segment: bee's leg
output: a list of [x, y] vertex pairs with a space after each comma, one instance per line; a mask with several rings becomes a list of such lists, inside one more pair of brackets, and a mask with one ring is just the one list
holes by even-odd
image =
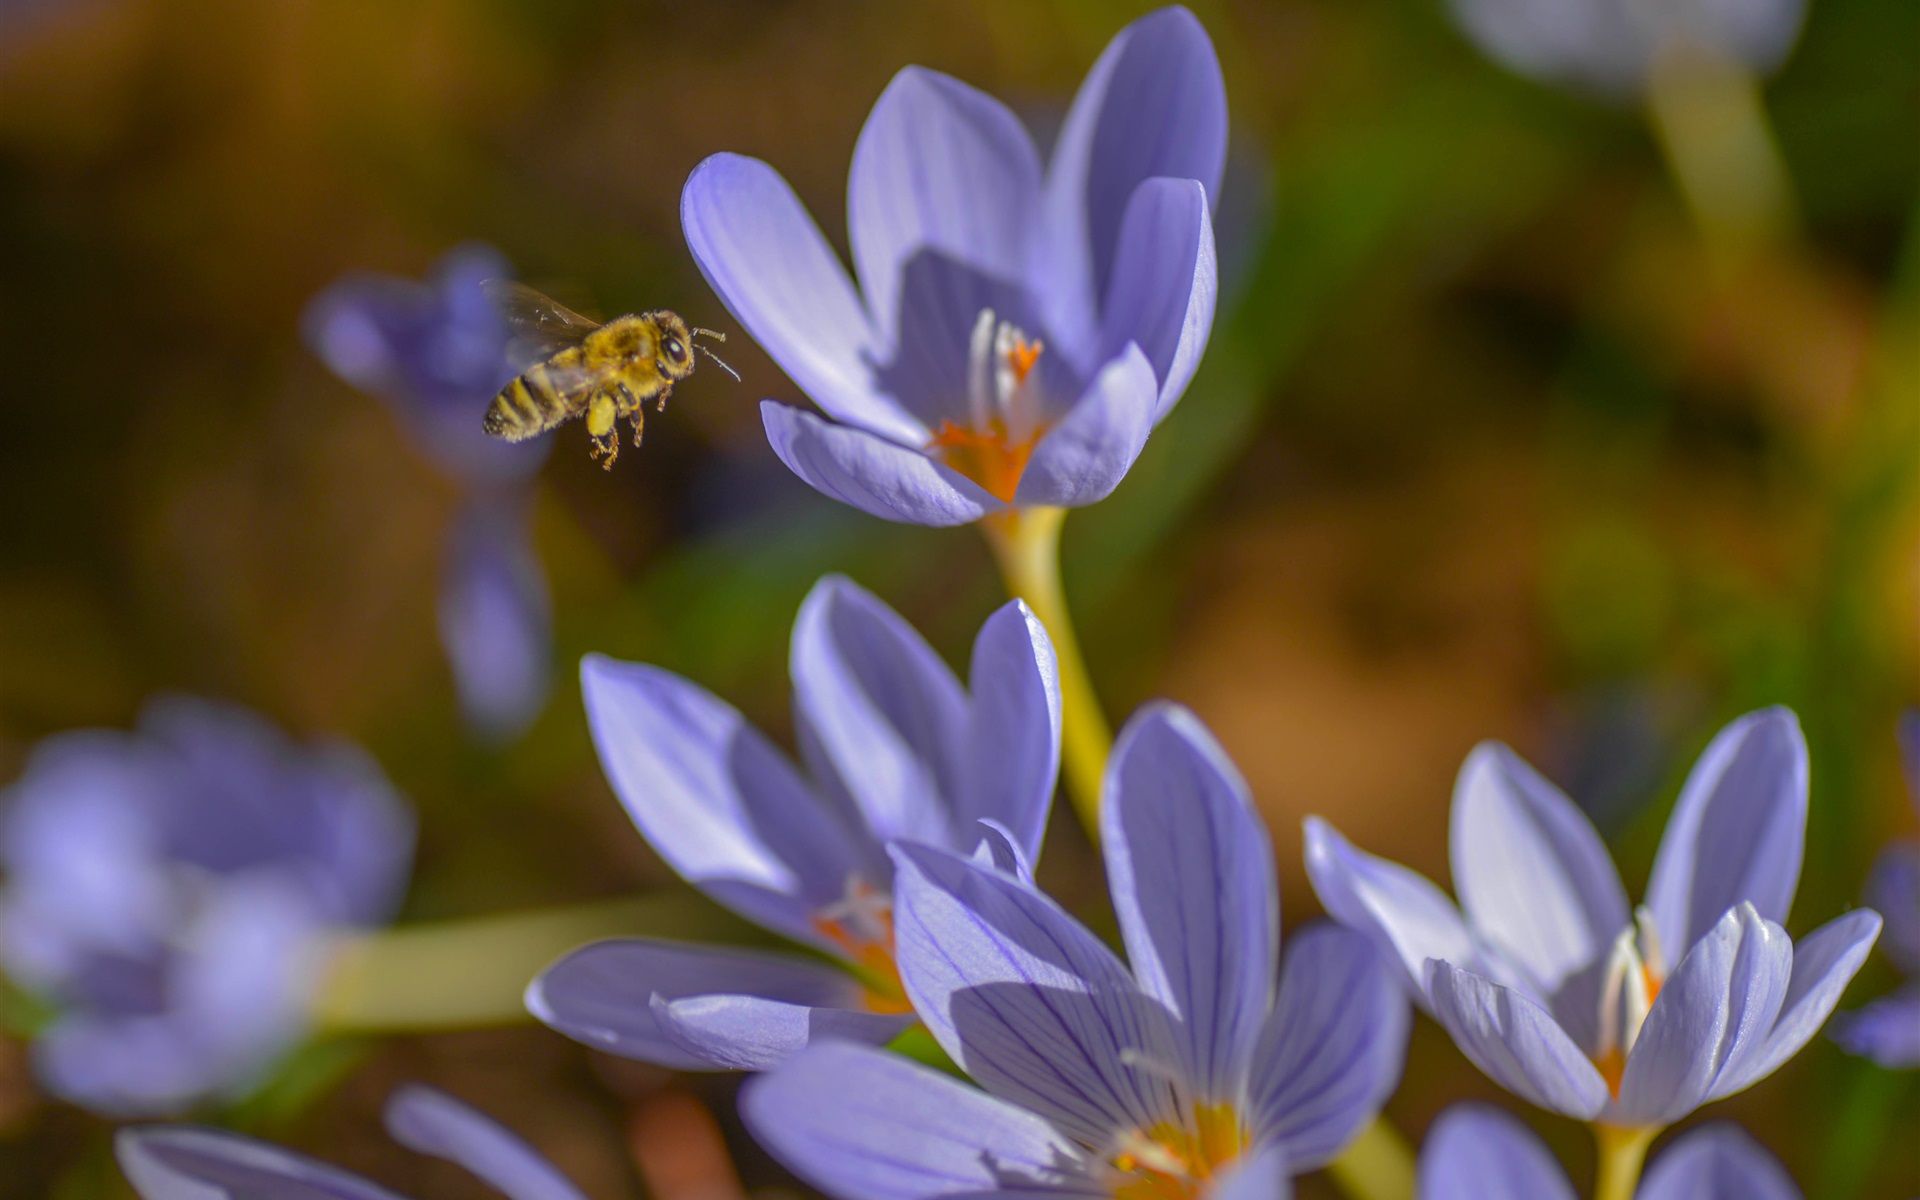
[[604, 390], [594, 394], [590, 401], [586, 416], [586, 427], [593, 444], [592, 457], [598, 459], [604, 458], [602, 464], [605, 469], [611, 469], [617, 457], [619, 440], [615, 428], [617, 409], [615, 399]]
[[631, 424], [632, 434], [632, 443], [637, 449], [642, 443], [644, 428], [644, 405], [636, 405], [627, 415]]
[[640, 407], [642, 403], [640, 399], [624, 381], [614, 383], [612, 390], [616, 403], [617, 413], [621, 416], [627, 416]]
[[664, 413], [668, 399], [671, 394], [672, 388], [670, 384], [661, 390], [656, 399], [656, 413]]

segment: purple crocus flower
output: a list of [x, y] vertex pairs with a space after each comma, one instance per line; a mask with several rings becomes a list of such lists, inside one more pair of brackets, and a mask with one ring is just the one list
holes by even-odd
[[[1894, 1069], [1920, 1067], [1920, 843], [1909, 841], [1889, 846], [1876, 861], [1867, 886], [1866, 902], [1885, 916], [1888, 931], [1882, 947], [1908, 979], [1892, 993], [1835, 1022], [1834, 1038], [1846, 1049]], [[1899, 733], [1912, 802], [1920, 814], [1920, 713], [1907, 713], [1900, 722]]]
[[1805, 0], [1663, 0], [1659, 3], [1641, 3], [1636, 0], [1449, 0], [1453, 15], [1462, 28], [1488, 55], [1521, 74], [1609, 95], [1628, 96], [1641, 92], [1662, 55], [1689, 53], [1734, 62], [1756, 72], [1769, 72], [1780, 64], [1798, 39], [1805, 12]]
[[[1491, 1107], [1467, 1104], [1452, 1107], [1434, 1124], [1420, 1155], [1418, 1200], [1576, 1200], [1577, 1193], [1546, 1147], [1518, 1119]], [[1710, 1124], [1688, 1132], [1658, 1154], [1635, 1192], [1636, 1200], [1801, 1200], [1801, 1194], [1776, 1159], [1733, 1124]]]
[[245, 1090], [305, 1030], [308, 996], [331, 932], [386, 921], [402, 896], [411, 854], [411, 819], [373, 763], [345, 745], [299, 746], [241, 709], [172, 697], [149, 705], [135, 734], [85, 730], [42, 742], [5, 798], [0, 847], [8, 881], [0, 902], [0, 960], [14, 981], [51, 1001], [59, 1014], [33, 1046], [37, 1071], [51, 1092], [106, 1114], [158, 1113]]
[[[360, 1177], [265, 1142], [214, 1129], [188, 1126], [156, 1126], [122, 1130], [116, 1138], [116, 1153], [125, 1174], [143, 1200], [402, 1200], [394, 1193]], [[412, 1086], [400, 1091], [387, 1103], [386, 1120], [390, 1135], [414, 1151], [457, 1164], [513, 1200], [583, 1200], [582, 1193], [524, 1141], [482, 1114], [438, 1091]]]
[[906, 841], [895, 844], [899, 970], [917, 1014], [978, 1089], [877, 1048], [842, 1043], [812, 1047], [747, 1085], [741, 1111], [758, 1139], [802, 1177], [842, 1200], [930, 1200], [934, 1197], [1268, 1197], [1285, 1194], [1286, 1176], [1324, 1165], [1374, 1114], [1399, 1080], [1409, 1014], [1391, 968], [1363, 937], [1325, 923], [1296, 935], [1282, 961], [1271, 847], [1239, 775], [1200, 723], [1184, 709], [1158, 705], [1140, 713], [1122, 734], [1109, 765], [1102, 811], [1103, 846], [1112, 896], [1132, 968], [1032, 884], [1016, 865]]
[[828, 576], [809, 593], [794, 627], [791, 653], [796, 735], [805, 771], [797, 768], [730, 706], [686, 680], [657, 668], [590, 656], [581, 667], [586, 708], [603, 769], [636, 825], [670, 866], [721, 904], [837, 961], [637, 939], [600, 942], [563, 958], [532, 984], [527, 1005], [543, 1021], [570, 1037], [620, 1055], [682, 1068], [763, 1068], [826, 1035], [884, 1043], [912, 1023], [896, 970], [888, 841], [901, 837], [966, 853], [983, 842], [1021, 862], [1037, 857], [1057, 775], [1061, 716], [1054, 657], [1043, 627], [1022, 602], [1008, 603], [986, 621], [974, 642], [970, 686], [964, 686], [913, 629], [875, 597], [842, 578]]
[[1667, 827], [1644, 905], [1630, 914], [1622, 885], [1595, 829], [1574, 804], [1503, 745], [1483, 744], [1467, 758], [1454, 793], [1450, 854], [1460, 909], [1424, 876], [1357, 850], [1318, 818], [1307, 822], [1307, 862], [1318, 895], [1334, 917], [1371, 935], [1401, 963], [1417, 998], [1480, 1069], [1516, 1095], [1569, 1116], [1624, 1127], [1663, 1126], [1770, 1075], [1814, 1035], [1867, 955], [1881, 924], [1870, 909], [1851, 912], [1794, 943], [1782, 927], [1798, 883], [1807, 808], [1808, 770], [1804, 740], [1791, 712], [1772, 708], [1737, 719], [1715, 738], [1695, 765]]
[[697, 167], [682, 193], [682, 222], [693, 257], [726, 307], [826, 416], [766, 401], [761, 409], [770, 443], [784, 462], [816, 490], [879, 517], [924, 525], [958, 525], [1015, 506], [1083, 506], [1110, 494], [1185, 389], [1205, 348], [1215, 305], [1216, 275], [1209, 207], [1223, 169], [1227, 131], [1224, 87], [1211, 43], [1191, 12], [1170, 7], [1138, 20], [1116, 36], [1082, 83], [1045, 172], [1027, 130], [1001, 102], [949, 76], [914, 66], [901, 70], [878, 100], [855, 145], [848, 190], [849, 234], [858, 288], [785, 181], [767, 163], [733, 154], [715, 155]]
[[452, 533], [439, 600], [439, 631], [469, 727], [485, 737], [499, 740], [518, 734], [537, 716], [549, 692], [551, 614], [545, 579], [526, 539], [525, 516], [518, 503], [497, 497], [472, 500]]

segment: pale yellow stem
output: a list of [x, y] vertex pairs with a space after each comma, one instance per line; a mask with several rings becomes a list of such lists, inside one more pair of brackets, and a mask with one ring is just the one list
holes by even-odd
[[333, 944], [312, 1012], [317, 1026], [324, 1032], [409, 1032], [507, 1024], [530, 1019], [522, 1001], [527, 984], [545, 967], [570, 950], [602, 938], [643, 934], [690, 941], [742, 933], [742, 924], [691, 892], [485, 917], [423, 923], [344, 937]]
[[1657, 1127], [1627, 1128], [1598, 1124], [1593, 1127], [1599, 1155], [1594, 1200], [1632, 1200], [1637, 1187], [1649, 1147], [1661, 1130]]
[[1758, 246], [1788, 234], [1795, 222], [1791, 187], [1753, 75], [1737, 63], [1689, 47], [1676, 47], [1660, 57], [1649, 80], [1647, 100], [1650, 121], [1685, 201], [1722, 267], [1736, 264]]
[[1413, 1154], [1406, 1141], [1385, 1117], [1379, 1117], [1359, 1133], [1326, 1169], [1344, 1193], [1355, 1200], [1414, 1200], [1416, 1189], [1416, 1172]]
[[1048, 631], [1057, 657], [1062, 706], [1062, 763], [1069, 799], [1090, 837], [1098, 842], [1100, 798], [1105, 765], [1113, 744], [1111, 730], [1102, 712], [1073, 629], [1061, 579], [1058, 542], [1067, 511], [1062, 508], [1030, 508], [990, 517], [981, 524], [997, 561], [1007, 592], [1025, 601]]

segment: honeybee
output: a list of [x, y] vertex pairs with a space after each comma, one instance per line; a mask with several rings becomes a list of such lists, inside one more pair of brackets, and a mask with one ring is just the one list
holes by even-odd
[[534, 437], [584, 414], [594, 457], [610, 470], [619, 455], [618, 418], [629, 419], [635, 448], [643, 441], [644, 404], [651, 399], [661, 413], [674, 384], [694, 372], [695, 351], [705, 354], [737, 381], [740, 377], [697, 337], [725, 341], [724, 333], [688, 326], [680, 316], [664, 309], [625, 315], [603, 324], [580, 315], [528, 286], [498, 279], [482, 285], [486, 295], [497, 306], [512, 337], [508, 352], [526, 368], [492, 399], [482, 423], [486, 433], [514, 442]]

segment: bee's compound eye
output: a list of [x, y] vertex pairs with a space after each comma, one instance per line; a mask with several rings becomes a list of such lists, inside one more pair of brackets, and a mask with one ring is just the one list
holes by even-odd
[[683, 360], [686, 356], [685, 346], [676, 338], [670, 338], [665, 341], [664, 346], [669, 356], [676, 360]]

